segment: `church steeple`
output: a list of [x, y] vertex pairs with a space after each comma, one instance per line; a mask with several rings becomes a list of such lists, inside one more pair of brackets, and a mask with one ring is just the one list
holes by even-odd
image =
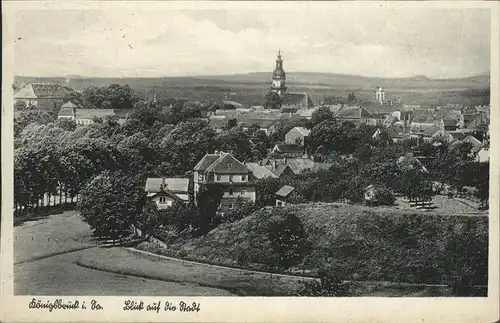
[[285, 72], [283, 69], [283, 61], [281, 55], [280, 50], [278, 50], [278, 55], [276, 61], [276, 65], [273, 74], [272, 81], [271, 90], [277, 93], [278, 93], [281, 97], [285, 91], [286, 93], [286, 88], [285, 84], [286, 76]]

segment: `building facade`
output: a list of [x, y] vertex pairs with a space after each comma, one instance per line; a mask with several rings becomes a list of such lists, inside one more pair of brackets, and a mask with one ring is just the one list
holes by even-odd
[[160, 209], [165, 209], [171, 206], [176, 201], [187, 203], [189, 200], [189, 195], [188, 191], [189, 183], [189, 178], [148, 178], [146, 181], [145, 191], [146, 191], [148, 200], [155, 202], [159, 210]]
[[196, 203], [197, 194], [203, 186], [209, 183], [215, 183], [220, 184], [223, 189], [223, 195], [221, 200], [220, 211], [223, 213], [232, 210], [235, 206], [238, 199], [251, 202], [256, 202], [256, 188], [254, 176], [251, 170], [229, 153], [221, 152], [217, 152], [214, 154], [206, 154], [193, 169], [194, 183], [194, 197]]

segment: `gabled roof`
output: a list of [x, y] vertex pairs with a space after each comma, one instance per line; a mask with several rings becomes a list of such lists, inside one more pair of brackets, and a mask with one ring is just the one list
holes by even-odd
[[291, 192], [295, 190], [295, 188], [291, 186], [285, 185], [279, 189], [276, 193], [277, 196], [283, 197], [287, 197]]
[[220, 155], [218, 154], [206, 154], [196, 165], [193, 170], [195, 171], [199, 171], [203, 172], [207, 170], [210, 165], [218, 159], [219, 159]]
[[58, 116], [73, 116], [75, 115], [75, 111], [73, 107], [64, 106], [63, 105], [58, 113]]
[[293, 130], [295, 130], [302, 134], [304, 136], [309, 136], [309, 135], [311, 131], [307, 129], [304, 127], [295, 127], [291, 129], [288, 133], [289, 133]]
[[189, 185], [189, 178], [147, 178], [145, 188], [145, 192], [156, 193], [161, 191], [161, 185], [165, 185], [165, 189], [174, 193], [187, 193]]
[[246, 165], [249, 170], [250, 168], [250, 170], [257, 179], [268, 178], [277, 178], [278, 176], [272, 171], [268, 168], [257, 163], [247, 163]]
[[399, 157], [396, 163], [402, 169], [412, 169], [416, 166], [420, 168], [420, 169], [425, 172], [429, 172], [428, 171], [416, 157], [412, 156], [403, 156]]
[[194, 168], [195, 171], [207, 172], [224, 173], [228, 174], [239, 173], [252, 173], [248, 168], [229, 153], [223, 153], [219, 155], [215, 154], [206, 154]]
[[307, 93], [300, 93], [286, 92], [283, 97], [282, 100], [282, 107], [291, 106], [297, 106], [301, 105], [306, 108], [312, 107], [314, 105], [311, 99]]
[[335, 117], [341, 119], [354, 119], [369, 118], [373, 118], [373, 115], [370, 113], [365, 109], [361, 107], [353, 106], [345, 106], [339, 110], [336, 114]]
[[473, 148], [477, 149], [483, 146], [483, 143], [473, 136], [472, 135], [468, 135], [461, 141], [465, 143], [469, 143], [471, 144]]
[[14, 99], [34, 99], [39, 98], [37, 99], [48, 98], [57, 98], [62, 99], [70, 90], [65, 88], [60, 84], [54, 83], [30, 83], [14, 95]]
[[77, 104], [76, 106], [73, 102], [69, 101], [65, 103], [60, 107], [63, 108], [77, 108]]

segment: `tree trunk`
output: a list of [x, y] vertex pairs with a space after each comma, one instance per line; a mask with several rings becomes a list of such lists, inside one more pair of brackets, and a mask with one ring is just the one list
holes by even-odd
[[64, 188], [65, 202], [66, 205], [68, 203], [67, 198], [67, 186], [65, 183]]
[[60, 186], [59, 189], [59, 205], [63, 204], [62, 203], [62, 198], [63, 194], [62, 190], [62, 186]]

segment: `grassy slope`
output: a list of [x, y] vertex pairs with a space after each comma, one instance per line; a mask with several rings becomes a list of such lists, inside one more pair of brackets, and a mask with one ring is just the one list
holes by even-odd
[[[480, 264], [485, 259], [487, 252], [488, 217], [471, 217], [447, 216], [423, 212], [411, 212], [389, 208], [371, 208], [338, 204], [315, 203], [291, 206], [287, 208], [296, 214], [302, 221], [312, 247], [303, 264], [297, 267], [295, 271], [314, 269], [325, 265], [332, 267], [345, 279], [405, 282], [447, 283], [446, 276], [449, 270], [455, 266], [462, 268], [461, 258], [470, 257], [463, 268], [473, 271], [478, 278], [473, 283], [482, 284], [486, 276], [487, 263]], [[274, 256], [270, 249], [267, 234], [270, 223], [276, 220], [271, 214], [271, 208], [265, 208], [238, 222], [222, 225], [200, 238], [172, 245], [169, 254], [173, 256], [182, 256], [206, 262], [236, 266], [244, 253], [249, 262], [246, 267], [258, 269], [266, 269], [266, 263], [271, 263]]]

